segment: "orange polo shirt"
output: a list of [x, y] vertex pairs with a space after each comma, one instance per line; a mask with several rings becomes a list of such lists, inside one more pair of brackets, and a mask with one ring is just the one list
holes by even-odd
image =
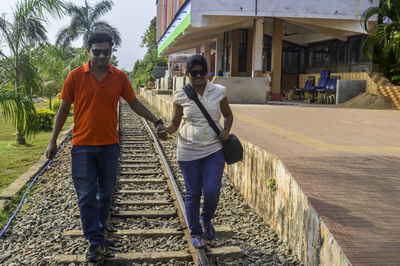
[[129, 80], [125, 73], [110, 65], [106, 73], [100, 83], [90, 70], [90, 60], [86, 64], [71, 71], [68, 76], [62, 89], [61, 96], [62, 99], [74, 105], [74, 124], [72, 142], [73, 145], [107, 145], [119, 142], [119, 136], [117, 128], [118, 120], [117, 108], [119, 99], [121, 97], [128, 102], [132, 101], [136, 97]]

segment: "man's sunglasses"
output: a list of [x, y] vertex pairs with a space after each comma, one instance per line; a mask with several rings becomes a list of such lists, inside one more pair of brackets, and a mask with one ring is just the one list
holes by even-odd
[[94, 56], [100, 56], [100, 55], [102, 52], [104, 56], [110, 56], [111, 54], [111, 49], [92, 49], [92, 52]]
[[195, 77], [199, 76], [197, 75], [204, 76], [207, 74], [207, 70], [206, 72], [203, 68], [203, 70], [190, 70], [189, 72], [190, 76]]

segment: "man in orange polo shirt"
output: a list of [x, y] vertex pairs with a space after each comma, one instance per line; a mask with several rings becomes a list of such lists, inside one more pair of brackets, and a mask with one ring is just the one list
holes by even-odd
[[161, 137], [166, 129], [161, 119], [157, 119], [136, 97], [127, 76], [121, 71], [109, 64], [113, 44], [112, 38], [108, 33], [100, 32], [95, 32], [88, 38], [87, 49], [90, 59], [86, 64], [71, 71], [64, 84], [61, 95], [62, 102], [57, 114], [50, 142], [45, 153], [49, 159], [57, 153], [56, 141], [69, 113], [71, 104], [74, 104], [74, 124], [71, 155], [72, 167], [72, 176], [77, 196], [83, 230], [85, 238], [89, 240], [90, 244], [86, 257], [88, 261], [96, 261], [102, 258], [102, 250], [105, 243], [104, 231], [107, 227], [106, 222], [110, 209], [115, 185], [119, 155], [119, 135], [117, 130], [118, 118], [117, 109], [119, 98], [122, 97], [137, 114], [154, 123], [158, 133]]

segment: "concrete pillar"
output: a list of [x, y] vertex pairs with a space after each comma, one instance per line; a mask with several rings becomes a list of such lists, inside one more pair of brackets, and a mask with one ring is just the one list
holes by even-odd
[[239, 39], [239, 35], [240, 31], [238, 30], [232, 30], [231, 33], [231, 43], [230, 56], [231, 60], [230, 67], [230, 73], [232, 77], [238, 76], [238, 63], [239, 63], [238, 59]]
[[258, 77], [262, 76], [263, 64], [262, 56], [263, 52], [263, 47], [264, 29], [263, 18], [259, 18], [254, 20], [253, 37], [252, 60], [252, 77]]
[[205, 42], [204, 47], [204, 55], [206, 59], [208, 67], [208, 72], [214, 71], [212, 70], [211, 69], [211, 43], [209, 42]]
[[272, 87], [271, 100], [276, 101], [280, 100], [281, 83], [282, 55], [282, 50], [283, 28], [283, 21], [274, 17], [273, 21], [273, 25], [272, 48], [272, 60], [271, 64], [272, 72]]
[[224, 38], [224, 34], [222, 33], [217, 36], [216, 47], [215, 66], [215, 71], [214, 69], [215, 76], [221, 70], [222, 70], [223, 59], [222, 57], [224, 52], [223, 49]]

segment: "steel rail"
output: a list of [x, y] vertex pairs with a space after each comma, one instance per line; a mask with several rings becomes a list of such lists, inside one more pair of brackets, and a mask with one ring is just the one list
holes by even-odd
[[[187, 228], [189, 228], [184, 202], [182, 197], [180, 193], [172, 172], [165, 157], [160, 145], [159, 146], [158, 140], [152, 130], [147, 121], [143, 117], [142, 120], [145, 125], [147, 129], [150, 133], [152, 137], [157, 148], [159, 154], [161, 158], [163, 164], [167, 172], [168, 176], [173, 188], [173, 192], [175, 195], [184, 218]], [[202, 266], [209, 266], [210, 264], [206, 255], [204, 249], [202, 249], [196, 248], [196, 251], [198, 259], [198, 264]]]

